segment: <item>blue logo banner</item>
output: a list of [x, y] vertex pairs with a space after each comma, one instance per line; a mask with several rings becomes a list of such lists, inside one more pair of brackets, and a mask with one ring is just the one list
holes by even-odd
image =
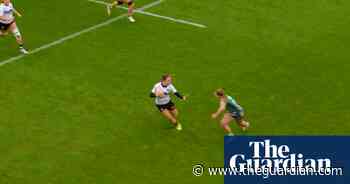
[[231, 137], [225, 137], [225, 184], [234, 184], [238, 183], [251, 184], [308, 184], [312, 183], [319, 184], [350, 184], [350, 166], [350, 136], [235, 136]]

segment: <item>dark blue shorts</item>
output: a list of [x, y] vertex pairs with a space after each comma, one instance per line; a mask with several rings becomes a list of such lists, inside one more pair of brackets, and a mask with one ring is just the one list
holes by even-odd
[[235, 112], [230, 112], [231, 116], [237, 121], [241, 121], [243, 119], [244, 115], [244, 111], [233, 111]]

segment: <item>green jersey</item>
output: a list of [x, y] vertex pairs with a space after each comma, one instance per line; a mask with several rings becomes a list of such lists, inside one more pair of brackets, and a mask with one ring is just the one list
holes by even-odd
[[226, 109], [231, 113], [239, 113], [243, 111], [243, 108], [237, 103], [233, 97], [229, 96], [227, 96]]

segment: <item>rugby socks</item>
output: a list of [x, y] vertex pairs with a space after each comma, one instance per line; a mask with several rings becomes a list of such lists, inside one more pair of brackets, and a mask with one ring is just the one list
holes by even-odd
[[177, 121], [176, 128], [179, 132], [180, 131], [182, 130], [182, 125], [178, 122]]
[[29, 52], [25, 49], [23, 44], [19, 44], [19, 49], [21, 53], [25, 54], [29, 54]]

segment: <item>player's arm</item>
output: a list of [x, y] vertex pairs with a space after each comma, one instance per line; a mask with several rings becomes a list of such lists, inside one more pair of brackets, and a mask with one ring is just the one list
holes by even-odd
[[5, 18], [3, 11], [4, 12], [3, 8], [1, 6], [0, 9], [0, 20], [4, 21], [8, 20]]
[[0, 20], [5, 21], [7, 20], [5, 17], [0, 15]]
[[151, 92], [150, 95], [151, 98], [159, 97], [163, 97], [164, 95], [164, 93], [160, 91], [156, 92]]
[[155, 98], [156, 97], [155, 93], [151, 92], [150, 95], [151, 98]]
[[180, 99], [182, 100], [186, 100], [187, 98], [188, 97], [184, 96], [178, 92], [175, 92], [174, 95]]
[[164, 95], [164, 94], [160, 88], [161, 87], [154, 87], [151, 92], [150, 95], [151, 98], [159, 97], [163, 97]]
[[173, 94], [178, 98], [182, 100], [186, 100], [187, 98], [187, 97], [182, 95], [181, 93], [177, 91], [175, 87], [173, 85], [171, 86]]
[[220, 105], [218, 109], [215, 113], [212, 114], [212, 118], [214, 119], [218, 117], [220, 114], [226, 110], [226, 104], [225, 100], [221, 100], [220, 103]]

